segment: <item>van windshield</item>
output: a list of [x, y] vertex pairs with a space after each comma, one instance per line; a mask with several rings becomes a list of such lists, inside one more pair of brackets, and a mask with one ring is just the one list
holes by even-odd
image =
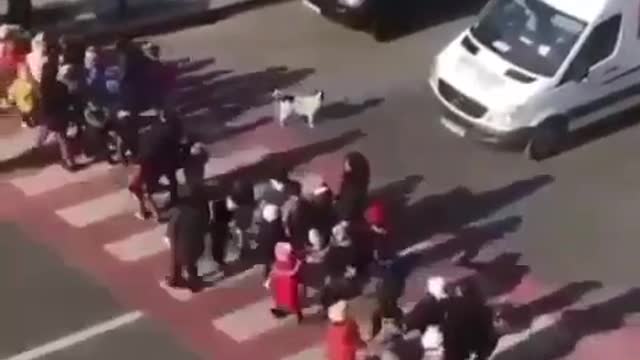
[[559, 11], [540, 0], [495, 0], [487, 6], [476, 25], [471, 28], [472, 35], [481, 43], [511, 63], [532, 73], [544, 76], [551, 77], [556, 73], [585, 29], [586, 23]]

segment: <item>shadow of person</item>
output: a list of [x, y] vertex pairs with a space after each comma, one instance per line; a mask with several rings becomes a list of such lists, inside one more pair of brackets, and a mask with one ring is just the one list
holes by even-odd
[[565, 358], [571, 354], [580, 340], [588, 336], [619, 329], [624, 326], [625, 317], [630, 314], [640, 313], [640, 288], [634, 288], [618, 296], [603, 302], [595, 304], [584, 309], [565, 311], [561, 316], [560, 320], [553, 325], [545, 328], [532, 334], [529, 340], [520, 343], [497, 354], [493, 359], [498, 360], [514, 360], [543, 359], [548, 360]]
[[275, 88], [286, 88], [298, 83], [316, 71], [310, 68], [295, 69], [291, 70], [285, 66], [274, 66], [261, 71], [238, 75], [225, 77], [194, 89], [194, 91], [180, 97], [184, 100], [177, 104], [186, 120], [198, 120], [222, 124], [234, 119], [250, 109], [266, 105], [273, 101], [271, 94]]
[[44, 166], [50, 165], [60, 161], [60, 153], [58, 147], [54, 144], [50, 144], [38, 149], [29, 149], [12, 158], [0, 161], [0, 173], [9, 172], [21, 169], [29, 169], [40, 168]]
[[567, 284], [561, 288], [547, 295], [545, 295], [526, 304], [518, 306], [507, 306], [502, 309], [502, 315], [509, 324], [512, 332], [523, 330], [531, 326], [533, 319], [540, 316], [564, 309], [576, 303], [589, 292], [596, 290], [602, 287], [602, 283], [595, 281], [581, 281]]
[[197, 141], [209, 144], [219, 141], [228, 140], [234, 137], [254, 130], [273, 121], [273, 119], [269, 117], [263, 117], [257, 120], [257, 121], [232, 127], [228, 126], [220, 129], [213, 129], [216, 131], [199, 131], [189, 135]]
[[445, 194], [428, 196], [414, 203], [402, 211], [403, 216], [398, 219], [396, 238], [403, 246], [409, 246], [430, 236], [437, 233], [447, 233], [454, 234], [469, 224], [486, 218], [507, 206], [532, 194], [553, 181], [553, 177], [546, 175], [540, 175], [531, 178], [514, 182], [504, 187], [476, 194], [465, 188], [459, 187]]
[[468, 259], [466, 256], [457, 264], [466, 268], [477, 271], [475, 274], [461, 280], [462, 282], [471, 281], [477, 284], [482, 284], [483, 294], [488, 298], [493, 298], [508, 293], [519, 285], [523, 279], [530, 271], [530, 267], [525, 265], [518, 264], [522, 254], [512, 253], [503, 253], [491, 261], [485, 262], [479, 262]]
[[384, 102], [384, 98], [371, 98], [359, 103], [351, 103], [344, 101], [331, 103], [324, 106], [320, 109], [317, 115], [318, 123], [322, 123], [337, 119], [348, 118], [359, 114], [371, 108], [378, 106]]
[[296, 148], [286, 151], [270, 154], [261, 161], [255, 164], [239, 168], [226, 174], [221, 175], [215, 178], [221, 183], [228, 184], [236, 179], [250, 179], [255, 183], [266, 180], [271, 176], [277, 175], [283, 169], [290, 171], [298, 166], [309, 162], [318, 156], [334, 152], [356, 141], [365, 136], [363, 132], [359, 130], [353, 130], [344, 133], [337, 137]]
[[412, 269], [418, 266], [424, 266], [448, 259], [461, 254], [469, 258], [474, 258], [480, 251], [484, 247], [508, 234], [516, 231], [522, 223], [521, 217], [515, 216], [511, 216], [506, 218], [481, 225], [470, 226], [461, 230], [457, 235], [427, 250], [405, 251], [400, 260], [404, 262], [404, 266], [408, 269]]

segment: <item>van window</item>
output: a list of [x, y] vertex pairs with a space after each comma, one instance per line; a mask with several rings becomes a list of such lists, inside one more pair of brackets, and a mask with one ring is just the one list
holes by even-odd
[[550, 77], [555, 75], [581, 36], [587, 24], [553, 7], [541, 0], [492, 0], [481, 15], [478, 22], [470, 30], [472, 35], [477, 41], [509, 62], [534, 74]]
[[597, 64], [612, 55], [616, 47], [621, 27], [622, 15], [615, 15], [596, 26], [585, 43], [583, 48], [585, 57], [589, 68]]
[[580, 75], [579, 73], [591, 68], [612, 55], [615, 50], [618, 40], [621, 28], [622, 15], [615, 15], [597, 25], [588, 37], [566, 73], [564, 78], [561, 84], [572, 79], [576, 75]]

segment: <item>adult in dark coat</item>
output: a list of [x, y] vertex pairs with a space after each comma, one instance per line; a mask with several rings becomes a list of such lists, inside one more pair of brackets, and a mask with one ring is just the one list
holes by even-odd
[[41, 147], [46, 141], [51, 134], [53, 134], [59, 146], [63, 164], [68, 170], [74, 170], [76, 166], [66, 134], [69, 123], [69, 110], [70, 102], [69, 93], [67, 87], [57, 79], [57, 61], [51, 61], [46, 63], [43, 69], [43, 73], [40, 88], [42, 98], [41, 102], [42, 118], [42, 126], [36, 142], [36, 147]]
[[442, 324], [446, 356], [447, 360], [466, 360], [475, 355], [475, 359], [488, 360], [496, 346], [499, 337], [495, 330], [493, 321], [494, 317], [492, 309], [487, 304], [477, 285], [468, 281], [458, 285], [456, 295], [450, 299], [446, 317]]
[[[180, 201], [179, 206], [173, 209], [167, 229], [167, 237], [171, 245], [171, 255], [172, 261], [170, 274], [167, 279], [168, 285], [174, 287], [188, 287], [193, 291], [199, 290], [202, 284], [197, 269], [197, 262], [204, 250], [204, 245], [205, 237], [209, 229], [210, 212], [208, 204], [202, 188], [194, 188], [189, 195]], [[189, 277], [185, 279], [182, 274], [182, 270], [186, 270]]]
[[260, 223], [257, 237], [258, 247], [258, 252], [261, 258], [260, 261], [264, 266], [264, 270], [265, 286], [268, 286], [269, 275], [274, 261], [274, 255], [275, 247], [278, 242], [288, 242], [283, 224], [279, 207], [273, 204], [266, 204], [262, 210], [262, 220]]
[[226, 265], [226, 251], [228, 242], [231, 236], [230, 227], [230, 223], [233, 217], [233, 213], [228, 208], [225, 199], [219, 199], [213, 202], [213, 216], [210, 229], [212, 244], [211, 250], [214, 261], [223, 269]]
[[[170, 202], [175, 204], [178, 194], [178, 184], [176, 176], [176, 172], [179, 166], [180, 154], [180, 145], [179, 132], [176, 128], [176, 123], [161, 112], [157, 121], [141, 129], [139, 136], [138, 155], [138, 162], [133, 179], [129, 185], [129, 189], [139, 202], [139, 212], [137, 216], [147, 219], [151, 216], [159, 217], [158, 208], [151, 196], [157, 189], [159, 178], [165, 175], [170, 181]], [[146, 206], [147, 201], [151, 206], [150, 211]]]
[[318, 229], [324, 239], [329, 239], [331, 236], [331, 231], [337, 220], [333, 205], [334, 196], [332, 191], [327, 184], [324, 183], [314, 190], [309, 199], [309, 203], [311, 212], [312, 213], [311, 218], [313, 225], [312, 227]]
[[351, 152], [345, 156], [343, 173], [339, 190], [336, 201], [336, 208], [339, 220], [343, 220], [355, 222], [362, 220], [367, 204], [368, 192], [370, 180], [370, 168], [368, 160], [362, 153], [356, 152]]
[[427, 293], [413, 308], [404, 318], [404, 329], [406, 333], [416, 330], [423, 334], [429, 325], [440, 325], [447, 313], [448, 299], [449, 297], [445, 290], [446, 283], [442, 277], [433, 277], [428, 279], [427, 284]]
[[372, 323], [372, 336], [376, 336], [381, 330], [384, 321], [392, 321], [397, 328], [401, 328], [404, 315], [403, 311], [399, 307], [398, 302], [404, 291], [404, 275], [397, 267], [390, 266], [383, 274], [381, 283], [376, 290], [377, 307], [373, 314]]

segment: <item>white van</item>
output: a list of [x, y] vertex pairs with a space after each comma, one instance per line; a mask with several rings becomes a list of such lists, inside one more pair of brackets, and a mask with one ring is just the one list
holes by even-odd
[[492, 0], [481, 13], [476, 23], [445, 48], [433, 61], [429, 83], [445, 110], [440, 122], [451, 131], [461, 136], [470, 136], [486, 142], [521, 144], [530, 158], [538, 160], [556, 154], [570, 130], [640, 104], [640, 0]]

